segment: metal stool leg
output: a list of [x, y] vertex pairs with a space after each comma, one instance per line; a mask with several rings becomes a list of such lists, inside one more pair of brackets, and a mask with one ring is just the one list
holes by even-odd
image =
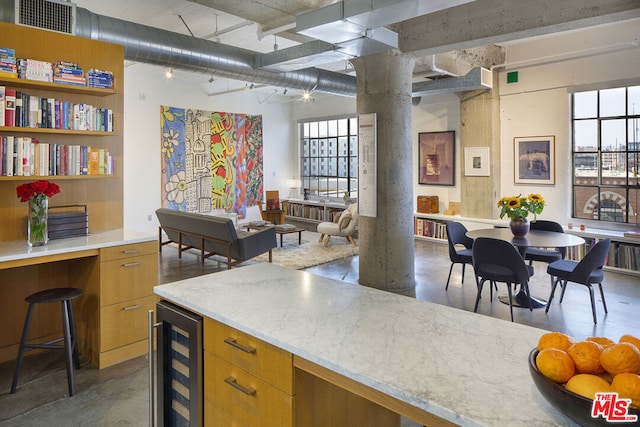
[[16, 390], [18, 382], [20, 369], [23, 361], [25, 350], [26, 345], [29, 333], [34, 304], [30, 303], [28, 307], [21, 339], [18, 356], [16, 363], [16, 367], [14, 373], [10, 394], [14, 394]]
[[73, 356], [76, 369], [80, 369], [80, 363], [78, 345], [73, 308], [71, 299], [65, 302], [68, 306], [69, 320], [70, 324], [70, 328], [71, 340], [73, 348]]
[[66, 359], [66, 363], [68, 382], [69, 396], [73, 396], [75, 392], [73, 373], [73, 350], [71, 336], [70, 332], [69, 317], [69, 312], [68, 307], [65, 301], [63, 301], [62, 306], [63, 325], [64, 343], [64, 347]]

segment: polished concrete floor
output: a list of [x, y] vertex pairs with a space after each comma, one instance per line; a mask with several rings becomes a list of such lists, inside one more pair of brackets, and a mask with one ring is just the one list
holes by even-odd
[[[149, 424], [148, 357], [142, 357], [102, 370], [97, 369], [84, 360], [81, 369], [76, 372], [76, 395], [71, 398], [67, 397], [66, 376], [61, 352], [57, 351], [27, 357], [23, 366], [18, 391], [13, 395], [8, 394], [15, 362], [0, 363], [0, 426], [143, 426]], [[563, 331], [579, 339], [594, 335], [601, 335], [616, 339], [626, 332], [640, 337], [640, 277], [606, 272], [605, 292], [609, 313], [605, 316], [599, 296], [597, 302], [598, 324], [593, 324], [587, 288], [576, 285], [570, 286], [560, 306], [555, 299], [547, 315], [542, 308], [531, 312], [527, 309], [514, 308], [515, 322], [549, 330]], [[444, 289], [450, 265], [446, 245], [416, 240], [415, 249], [416, 295], [418, 299], [445, 305], [472, 312], [476, 295], [471, 268], [467, 267], [465, 281], [462, 285], [461, 266], [455, 265], [448, 292]], [[176, 251], [169, 247], [164, 249], [160, 261], [159, 282], [164, 283], [219, 271], [226, 267], [210, 259], [201, 267], [196, 254], [186, 254], [178, 261]], [[311, 273], [326, 276], [356, 284], [358, 275], [358, 256], [307, 269]], [[496, 300], [490, 301], [487, 286], [479, 305], [478, 315], [491, 316], [509, 321], [509, 307]], [[550, 289], [549, 280], [543, 264], [535, 264], [536, 272], [531, 284], [532, 295], [546, 299]], [[499, 288], [499, 293], [506, 293], [503, 283]], [[403, 426], [413, 424], [405, 420]]]

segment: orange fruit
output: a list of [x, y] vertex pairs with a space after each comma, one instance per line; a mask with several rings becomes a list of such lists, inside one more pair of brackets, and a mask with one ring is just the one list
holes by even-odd
[[572, 359], [565, 351], [554, 348], [547, 348], [540, 351], [539, 352], [536, 358], [536, 364], [539, 370], [544, 376], [557, 383], [566, 383], [575, 373], [575, 365]]
[[554, 348], [562, 350], [566, 352], [571, 345], [574, 344], [574, 340], [566, 334], [559, 332], [549, 332], [542, 335], [539, 339], [538, 346], [538, 350], [541, 351], [548, 348]]
[[604, 348], [608, 347], [616, 343], [612, 340], [610, 338], [604, 337], [589, 337], [585, 340], [595, 342], [599, 344]]
[[626, 372], [640, 374], [640, 351], [633, 344], [626, 342], [621, 342], [613, 345], [603, 350], [600, 356], [600, 361], [605, 370], [614, 377], [618, 374]]
[[597, 374], [604, 372], [604, 369], [600, 361], [600, 356], [603, 349], [601, 345], [595, 342], [584, 340], [576, 343], [569, 347], [567, 352], [574, 362], [576, 369], [576, 373]]
[[640, 408], [640, 375], [629, 373], [622, 373], [615, 376], [611, 384], [612, 390], [618, 393], [620, 398], [624, 398], [631, 399], [633, 405]]
[[639, 351], [640, 349], [640, 338], [635, 338], [637, 337], [627, 334], [620, 337], [619, 342], [627, 342], [633, 344]]
[[569, 379], [565, 387], [567, 390], [590, 399], [595, 399], [595, 392], [611, 392], [612, 390], [611, 385], [605, 380], [597, 375], [587, 374], [578, 374]]

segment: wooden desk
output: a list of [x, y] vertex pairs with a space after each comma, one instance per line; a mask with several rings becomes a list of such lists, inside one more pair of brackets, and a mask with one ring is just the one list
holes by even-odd
[[[47, 288], [71, 286], [83, 289], [84, 295], [74, 301], [79, 347], [82, 354], [100, 369], [147, 352], [147, 311], [154, 308], [156, 300], [152, 290], [158, 279], [157, 241], [155, 236], [121, 230], [114, 230], [69, 239], [51, 240], [46, 246], [29, 249], [25, 240], [0, 242], [0, 324], [4, 325], [0, 340], [0, 362], [15, 359], [28, 303], [23, 300], [27, 295]], [[51, 305], [36, 308], [33, 319], [31, 339], [44, 341], [61, 335], [60, 307]]]

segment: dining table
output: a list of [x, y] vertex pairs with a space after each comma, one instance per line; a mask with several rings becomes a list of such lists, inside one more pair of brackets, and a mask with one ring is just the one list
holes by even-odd
[[[514, 246], [518, 249], [523, 258], [525, 257], [527, 248], [531, 247], [546, 248], [557, 248], [577, 246], [585, 243], [583, 238], [575, 235], [551, 231], [535, 230], [531, 230], [523, 237], [515, 237], [510, 228], [502, 227], [471, 230], [466, 233], [469, 238], [474, 239], [481, 237], [498, 239], [510, 242]], [[531, 296], [530, 299], [522, 288], [512, 296], [512, 306], [523, 307], [541, 308], [546, 306], [546, 300]], [[509, 304], [509, 297], [506, 295], [500, 295], [499, 300], [505, 304]], [[528, 303], [531, 298], [531, 304]]]

